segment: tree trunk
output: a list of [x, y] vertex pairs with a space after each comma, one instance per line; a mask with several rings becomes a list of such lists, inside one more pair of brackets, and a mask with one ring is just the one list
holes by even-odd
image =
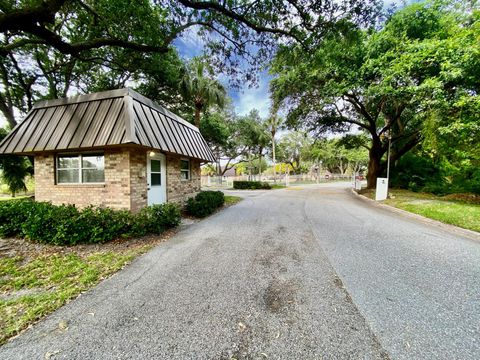
[[198, 128], [200, 128], [200, 116], [202, 108], [201, 106], [195, 105], [195, 126]]
[[272, 140], [272, 148], [273, 166], [273, 173], [274, 183], [276, 183], [276, 163], [275, 146], [275, 140], [273, 135]]
[[10, 127], [10, 129], [13, 129], [17, 124], [13, 111], [13, 107], [8, 106], [1, 95], [0, 96], [0, 110], [4, 116], [7, 122]]
[[367, 188], [371, 189], [376, 188], [376, 180], [381, 174], [382, 169], [381, 164], [381, 160], [383, 153], [381, 147], [372, 146], [369, 152], [369, 159], [367, 177]]
[[249, 151], [248, 156], [248, 170], [249, 168], [248, 175], [249, 173], [248, 177], [248, 180], [251, 181], [252, 181], [252, 166], [251, 155]]
[[260, 152], [259, 159], [259, 164], [258, 168], [259, 178], [261, 181], [262, 166], [262, 162], [261, 164], [262, 158], [262, 156]]
[[221, 160], [219, 151], [217, 151], [217, 175], [218, 185], [222, 185], [223, 183], [223, 174], [221, 166]]
[[345, 174], [346, 169], [344, 169], [343, 162], [342, 158], [341, 160], [340, 158], [340, 162], [339, 166], [340, 172], [342, 176]]

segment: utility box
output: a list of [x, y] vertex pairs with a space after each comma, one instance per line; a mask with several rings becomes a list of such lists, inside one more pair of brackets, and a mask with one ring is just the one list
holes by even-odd
[[375, 200], [378, 201], [386, 200], [388, 195], [388, 178], [377, 178], [376, 191]]

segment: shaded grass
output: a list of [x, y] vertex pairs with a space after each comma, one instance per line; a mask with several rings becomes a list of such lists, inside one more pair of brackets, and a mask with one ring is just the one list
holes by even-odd
[[29, 198], [32, 196], [28, 195], [23, 195], [25, 196], [8, 197], [5, 197], [1, 196], [0, 199], [0, 201], [3, 201], [16, 200]]
[[[22, 191], [18, 192], [18, 194], [33, 195], [35, 188], [35, 182], [33, 177], [32, 176], [28, 176], [25, 180], [25, 184], [27, 189], [25, 193]], [[0, 194], [8, 195], [12, 195], [7, 184], [3, 183], [1, 179], [0, 180]]]
[[43, 255], [32, 259], [19, 256], [0, 259], [0, 344], [4, 343], [8, 338], [17, 334], [31, 324], [60, 307], [83, 292], [91, 288], [105, 278], [119, 270], [141, 253], [148, 251], [153, 245], [146, 245], [134, 249], [124, 250], [117, 252], [111, 251], [97, 252], [82, 256], [75, 254], [56, 254], [47, 256]]
[[244, 199], [242, 197], [229, 195], [225, 195], [225, 206], [228, 206], [233, 205], [239, 202]]
[[[445, 197], [424, 193], [417, 193], [406, 190], [397, 190], [395, 189], [390, 191], [390, 198], [382, 202], [383, 203], [392, 206], [436, 220], [449, 224], [475, 231], [480, 232], [480, 205], [472, 202], [452, 199], [451, 196]], [[360, 193], [372, 199], [374, 198], [374, 190], [364, 190]]]

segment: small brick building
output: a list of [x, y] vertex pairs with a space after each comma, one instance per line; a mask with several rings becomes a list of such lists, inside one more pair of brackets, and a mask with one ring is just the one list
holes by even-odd
[[0, 154], [34, 155], [35, 187], [35, 200], [40, 201], [50, 201], [54, 204], [74, 204], [79, 207], [91, 205], [136, 211], [148, 205], [167, 202], [182, 203], [200, 190], [200, 164], [214, 160], [214, 156], [196, 127], [148, 99], [130, 89], [116, 90], [37, 103], [22, 122], [13, 129], [0, 145]]

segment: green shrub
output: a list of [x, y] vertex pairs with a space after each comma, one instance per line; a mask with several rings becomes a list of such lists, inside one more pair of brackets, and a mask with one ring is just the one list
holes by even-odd
[[251, 190], [260, 189], [271, 189], [271, 188], [270, 184], [266, 182], [254, 181], [234, 181], [233, 184], [233, 188], [236, 189], [247, 189]]
[[[137, 226], [143, 225], [148, 233], [159, 234], [166, 230], [168, 228], [174, 227], [179, 225], [181, 220], [181, 213], [179, 207], [174, 204], [165, 203], [167, 204], [155, 205], [151, 206], [143, 209], [137, 217]], [[139, 231], [138, 227], [135, 231]]]
[[[75, 230], [76, 239], [71, 239], [69, 243], [67, 238], [64, 244], [73, 244], [86, 242], [91, 243], [103, 243], [119, 237], [127, 237], [133, 224], [135, 215], [125, 210], [115, 210], [108, 208], [103, 208], [90, 206], [84, 209], [79, 213], [77, 218], [71, 220], [76, 222], [76, 226], [72, 226], [72, 230]], [[88, 238], [82, 237], [81, 233], [87, 234]]]
[[18, 200], [0, 201], [0, 237], [13, 237], [18, 236], [22, 234], [22, 225], [25, 221], [30, 213], [30, 209], [34, 207], [35, 203], [28, 199]]
[[270, 184], [266, 182], [262, 182], [261, 185], [262, 183], [261, 187], [262, 186], [261, 188], [263, 189], [267, 189], [268, 190], [272, 189], [271, 185]]
[[81, 243], [103, 243], [121, 237], [143, 236], [150, 233], [159, 234], [168, 228], [176, 226], [180, 223], [181, 217], [180, 209], [174, 204], [155, 205], [144, 209], [137, 214], [133, 214], [128, 211], [119, 211], [108, 208], [88, 207], [80, 211], [71, 205], [56, 206], [46, 202], [36, 202], [25, 200], [0, 201], [0, 236], [14, 236], [27, 238], [33, 241], [58, 245], [73, 245]]
[[[82, 242], [78, 238], [83, 238], [86, 234], [81, 231], [81, 224], [76, 221], [79, 215], [78, 209], [71, 205], [64, 205], [56, 206], [46, 202], [33, 202], [33, 207], [30, 208], [26, 218], [22, 226], [22, 236], [33, 241], [58, 245], [64, 244], [68, 245]], [[89, 232], [87, 226], [87, 233]]]
[[193, 198], [188, 199], [186, 206], [186, 212], [190, 215], [197, 217], [204, 217], [209, 215], [213, 213], [219, 207], [223, 206], [225, 199], [223, 192], [219, 191], [202, 191]]

